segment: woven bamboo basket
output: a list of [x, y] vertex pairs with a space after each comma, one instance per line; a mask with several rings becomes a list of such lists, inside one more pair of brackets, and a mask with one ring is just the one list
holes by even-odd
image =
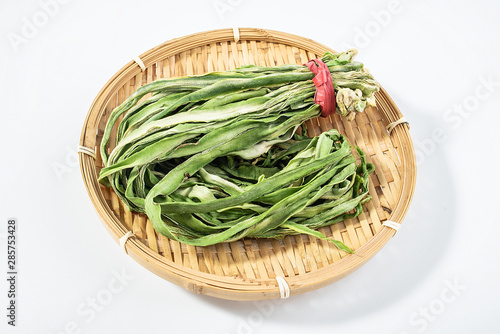
[[107, 230], [116, 242], [130, 231], [134, 234], [126, 242], [126, 250], [129, 256], [152, 272], [192, 292], [233, 300], [259, 300], [283, 297], [279, 275], [285, 280], [292, 296], [323, 287], [352, 273], [380, 250], [396, 231], [382, 224], [388, 220], [401, 224], [410, 204], [416, 180], [415, 155], [407, 124], [400, 123], [390, 133], [385, 127], [403, 118], [402, 114], [383, 88], [376, 95], [377, 108], [370, 108], [350, 122], [336, 115], [307, 121], [306, 126], [310, 134], [315, 135], [334, 127], [366, 153], [368, 161], [375, 165], [375, 172], [371, 174], [369, 194], [374, 198], [364, 205], [363, 213], [358, 217], [319, 230], [326, 235], [342, 241], [357, 252], [353, 254], [342, 253], [331, 243], [305, 235], [289, 236], [281, 240], [247, 239], [205, 247], [194, 247], [170, 240], [156, 233], [146, 215], [129, 212], [110, 188], [103, 187], [96, 179], [103, 164], [98, 150], [109, 113], [138, 88], [159, 78], [202, 74], [210, 71], [227, 70], [248, 64], [271, 66], [289, 63], [304, 64], [310, 59], [319, 58], [326, 51], [335, 51], [309, 39], [277, 31], [247, 28], [210, 31], [168, 41], [144, 53], [127, 64], [106, 83], [93, 102], [84, 124], [79, 146], [89, 148], [95, 155], [79, 150], [80, 165], [84, 181], [90, 197]]

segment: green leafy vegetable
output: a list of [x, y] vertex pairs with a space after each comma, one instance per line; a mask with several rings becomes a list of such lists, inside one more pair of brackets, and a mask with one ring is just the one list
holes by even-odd
[[[315, 86], [312, 80], [314, 76], [307, 67], [299, 65], [285, 65], [274, 67], [245, 66], [231, 71], [156, 81], [140, 88], [112, 112], [107, 122], [101, 145], [101, 155], [105, 166], [100, 172], [99, 181], [112, 188], [129, 210], [146, 213], [156, 231], [169, 238], [191, 245], [205, 246], [247, 237], [281, 238], [287, 235], [303, 233], [331, 241], [343, 251], [352, 252], [341, 242], [327, 238], [315, 229], [360, 215], [363, 203], [368, 200], [368, 177], [374, 166], [366, 163], [363, 152], [356, 148], [361, 161], [357, 166], [350, 144], [337, 130], [330, 130], [313, 139], [295, 132], [304, 121], [320, 115], [320, 107], [314, 103]], [[363, 65], [352, 60], [355, 50], [335, 55], [326, 53], [322, 59], [329, 67], [337, 97], [337, 113], [350, 119], [373, 103], [378, 86], [371, 75], [363, 70]], [[108, 145], [113, 127], [123, 114], [117, 128], [115, 148], [108, 154]], [[153, 96], [141, 101], [148, 93]]]

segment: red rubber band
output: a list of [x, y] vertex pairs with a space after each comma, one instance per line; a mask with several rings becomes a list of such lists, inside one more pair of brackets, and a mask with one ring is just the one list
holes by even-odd
[[319, 59], [314, 59], [303, 65], [308, 67], [316, 76], [312, 79], [317, 89], [315, 95], [314, 100], [316, 104], [320, 105], [321, 109], [321, 116], [326, 117], [335, 113], [336, 107], [336, 102], [335, 93], [331, 76], [328, 66], [324, 62]]

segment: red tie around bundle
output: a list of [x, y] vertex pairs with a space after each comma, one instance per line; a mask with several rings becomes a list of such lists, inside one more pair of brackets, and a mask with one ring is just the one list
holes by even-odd
[[321, 109], [321, 116], [326, 117], [330, 115], [335, 113], [336, 107], [336, 102], [335, 93], [331, 76], [328, 66], [324, 62], [319, 59], [314, 59], [303, 65], [308, 67], [316, 76], [312, 79], [317, 88], [314, 100], [316, 104], [320, 105]]

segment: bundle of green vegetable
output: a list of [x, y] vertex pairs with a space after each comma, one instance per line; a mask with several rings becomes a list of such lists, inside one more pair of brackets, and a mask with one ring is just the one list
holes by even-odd
[[[140, 88], [112, 112], [107, 122], [101, 146], [101, 155], [105, 166], [99, 174], [99, 181], [112, 188], [129, 210], [146, 213], [156, 231], [167, 237], [187, 244], [202, 246], [235, 240], [245, 237], [280, 238], [286, 235], [304, 233], [332, 241], [342, 250], [351, 252], [343, 243], [327, 238], [315, 229], [357, 216], [362, 211], [361, 205], [368, 200], [368, 177], [374, 166], [366, 163], [363, 152], [356, 149], [362, 163], [356, 165], [351, 146], [335, 129], [311, 139], [295, 131], [303, 122], [320, 114], [320, 108], [314, 101], [316, 88], [312, 80], [315, 75], [304, 65], [285, 65], [274, 67], [246, 66], [230, 71], [155, 81]], [[327, 52], [322, 59], [330, 71], [335, 90], [337, 113], [350, 119], [374, 102], [373, 93], [379, 89], [372, 76], [364, 70], [362, 64], [352, 60], [357, 51], [350, 50], [336, 55]], [[125, 112], [117, 127], [115, 148], [108, 154], [108, 143], [113, 127]], [[150, 93], [151, 97], [141, 102], [141, 98]]]

